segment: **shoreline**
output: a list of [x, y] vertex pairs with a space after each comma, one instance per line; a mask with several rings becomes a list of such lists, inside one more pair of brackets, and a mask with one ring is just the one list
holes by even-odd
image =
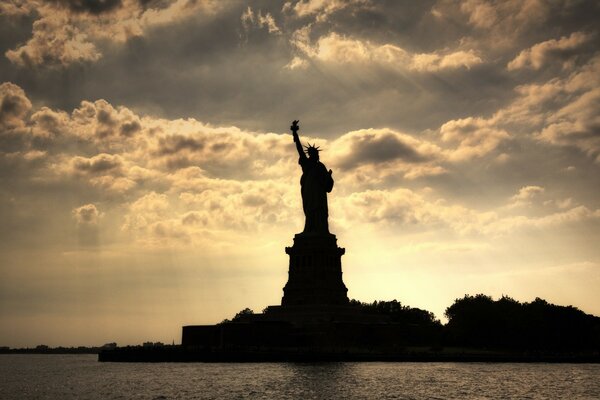
[[482, 351], [474, 349], [466, 349], [462, 351], [454, 351], [450, 349], [439, 351], [382, 351], [295, 349], [276, 349], [267, 350], [253, 349], [219, 350], [209, 349], [201, 350], [186, 349], [176, 346], [166, 348], [144, 348], [127, 347], [101, 351], [98, 355], [98, 362], [203, 362], [214, 363], [263, 362], [466, 362], [513, 363], [600, 363], [600, 354], [586, 353], [571, 354], [567, 353], [522, 353], [512, 352]]

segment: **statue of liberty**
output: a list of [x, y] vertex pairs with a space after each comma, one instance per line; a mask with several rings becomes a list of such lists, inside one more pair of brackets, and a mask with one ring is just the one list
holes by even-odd
[[327, 170], [324, 164], [319, 161], [319, 148], [309, 144], [305, 146], [306, 150], [306, 155], [297, 132], [299, 129], [298, 122], [300, 121], [295, 120], [290, 127], [299, 156], [299, 163], [302, 169], [302, 176], [300, 182], [303, 207], [305, 218], [305, 225], [303, 233], [320, 234], [329, 234], [328, 223], [328, 214], [327, 193], [331, 192], [334, 183], [331, 170]]

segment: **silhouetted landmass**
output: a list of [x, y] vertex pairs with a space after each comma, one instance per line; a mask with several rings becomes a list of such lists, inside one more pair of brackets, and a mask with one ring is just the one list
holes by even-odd
[[359, 308], [363, 314], [381, 315], [389, 318], [390, 323], [398, 326], [401, 333], [397, 338], [398, 344], [406, 346], [414, 345], [438, 347], [441, 343], [443, 325], [435, 316], [435, 314], [429, 311], [402, 305], [399, 301], [395, 300], [389, 301], [375, 301], [372, 303], [364, 303], [354, 299], [350, 301], [350, 305]]
[[117, 348], [117, 343], [108, 343], [102, 346], [88, 346], [66, 347], [61, 346], [57, 347], [51, 347], [42, 344], [32, 348], [11, 348], [7, 346], [0, 346], [0, 354], [97, 354], [104, 350], [112, 350]]
[[[55, 347], [51, 347], [42, 344], [32, 348], [11, 348], [7, 346], [0, 346], [0, 354], [98, 354], [103, 351], [107, 351], [118, 349], [117, 343], [112, 342], [99, 346], [87, 346], [67, 347], [61, 346]], [[121, 347], [120, 349], [127, 348], [134, 349], [154, 349], [167, 348], [175, 346], [174, 344], [170, 345], [159, 342], [144, 342], [142, 345]]]
[[[402, 328], [402, 335], [397, 338], [397, 343], [404, 346], [417, 345], [435, 347], [453, 347], [534, 352], [552, 352], [556, 353], [573, 352], [600, 352], [600, 317], [587, 314], [575, 307], [555, 305], [537, 297], [533, 302], [522, 303], [507, 296], [494, 300], [488, 295], [478, 294], [474, 296], [467, 295], [457, 300], [446, 309], [445, 315], [448, 319], [448, 323], [443, 325], [432, 312], [403, 305], [397, 300], [366, 303], [351, 299], [349, 305], [358, 309], [364, 314], [381, 315], [389, 318], [389, 322]], [[252, 309], [246, 308], [239, 312], [231, 319], [222, 322], [236, 322], [243, 321], [245, 316], [255, 315]]]
[[[494, 301], [490, 296], [479, 294], [474, 296], [468, 295], [456, 300], [445, 312], [448, 322], [444, 325], [429, 311], [403, 305], [397, 300], [366, 303], [351, 299], [349, 305], [366, 314], [384, 316], [403, 333], [393, 340], [400, 345], [387, 353], [376, 350], [376, 346], [366, 346], [362, 351], [319, 351], [313, 348], [303, 352], [267, 349], [260, 351], [255, 348], [218, 351], [202, 349], [189, 350], [182, 346], [164, 344], [160, 342], [146, 342], [138, 346], [117, 347], [116, 343], [108, 343], [102, 346], [54, 347], [39, 345], [33, 348], [18, 348], [0, 347], [0, 354], [104, 354], [104, 360], [115, 361], [223, 361], [338, 360], [439, 361], [501, 361], [598, 362], [600, 358], [600, 317], [587, 314], [575, 307], [554, 305], [540, 298], [522, 303], [507, 296]], [[233, 323], [244, 323], [245, 318], [255, 316], [254, 310], [245, 307], [230, 320], [225, 320], [220, 324]]]
[[528, 303], [521, 303], [509, 297], [505, 296], [495, 301], [489, 296], [478, 294], [457, 299], [454, 304], [447, 308], [445, 314], [449, 321], [444, 328], [443, 344], [448, 345], [481, 348], [496, 348], [533, 351], [600, 351], [600, 318], [586, 313], [572, 306], [560, 306], [551, 304], [540, 298]]
[[372, 303], [366, 303], [352, 299], [350, 301], [350, 305], [360, 308], [365, 313], [386, 315], [390, 317], [391, 321], [400, 323], [430, 326], [434, 328], [441, 328], [442, 326], [441, 322], [435, 317], [435, 314], [429, 311], [402, 305], [399, 301], [395, 300], [389, 301], [375, 301]]
[[[214, 327], [229, 328], [248, 336], [249, 342], [234, 341], [235, 335], [215, 346], [192, 345], [147, 347], [131, 346], [100, 352], [99, 361], [152, 362], [283, 362], [349, 361], [470, 362], [547, 362], [570, 363], [600, 363], [600, 318], [583, 312], [572, 306], [557, 306], [538, 298], [529, 303], [522, 303], [506, 296], [494, 301], [490, 296], [479, 294], [458, 299], [445, 311], [449, 322], [444, 325], [430, 311], [404, 306], [396, 300], [367, 303], [351, 300], [349, 306], [362, 313], [376, 317], [377, 322], [368, 322], [363, 326], [350, 323], [317, 324], [317, 331], [297, 330], [291, 332], [322, 340], [303, 344], [281, 326], [274, 325], [266, 330], [277, 329], [274, 337], [258, 344], [252, 341], [252, 331], [269, 320], [256, 322], [253, 318], [271, 314], [268, 308], [256, 315], [249, 307]], [[225, 329], [219, 332], [229, 336], [233, 331]], [[334, 328], [328, 334], [322, 331]], [[338, 342], [327, 341], [333, 338]], [[391, 333], [392, 338], [384, 334]]]
[[486, 295], [467, 296], [458, 300], [446, 310], [449, 322], [443, 326], [430, 311], [404, 306], [396, 300], [367, 303], [347, 299], [348, 290], [343, 281], [342, 259], [346, 249], [338, 246], [336, 235], [329, 232], [327, 195], [334, 187], [332, 172], [320, 161], [319, 148], [309, 144], [304, 151], [300, 140], [298, 119], [290, 127], [302, 170], [300, 191], [305, 219], [304, 230], [293, 237], [293, 246], [284, 248], [289, 257], [287, 282], [283, 288], [282, 304], [268, 306], [259, 314], [247, 308], [215, 325], [188, 325], [182, 327], [182, 346], [169, 348], [121, 349], [100, 352], [99, 361], [368, 361], [509, 361], [600, 362], [599, 331], [599, 318], [585, 314], [576, 308], [555, 306], [538, 299], [531, 303], [520, 303], [507, 297], [494, 301]]

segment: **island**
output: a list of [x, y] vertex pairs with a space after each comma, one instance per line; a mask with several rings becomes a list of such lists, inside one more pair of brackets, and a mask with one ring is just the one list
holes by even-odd
[[281, 304], [268, 306], [260, 314], [246, 308], [231, 319], [212, 325], [191, 325], [182, 327], [181, 346], [136, 346], [101, 349], [98, 361], [156, 362], [173, 361], [234, 362], [255, 361], [397, 361], [600, 362], [600, 318], [586, 314], [572, 307], [554, 306], [540, 299], [530, 303], [520, 303], [506, 296], [496, 301], [485, 295], [465, 296], [447, 309], [448, 324], [444, 325], [430, 312], [405, 306], [396, 301], [381, 301], [368, 304], [349, 299], [343, 279], [342, 260], [346, 250], [338, 246], [336, 235], [329, 232], [327, 197], [334, 187], [333, 173], [320, 160], [320, 148], [310, 144], [303, 146], [299, 136], [299, 121], [294, 120], [290, 128], [301, 168], [300, 191], [305, 219], [304, 229], [293, 237], [293, 245], [284, 249], [289, 258], [288, 279], [284, 286]]

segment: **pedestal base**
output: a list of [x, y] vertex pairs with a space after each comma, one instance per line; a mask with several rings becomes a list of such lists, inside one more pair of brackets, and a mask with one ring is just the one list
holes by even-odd
[[342, 280], [341, 257], [346, 250], [338, 247], [335, 235], [331, 234], [303, 234], [295, 235], [293, 247], [286, 247], [286, 253], [290, 256], [288, 281], [283, 290], [282, 306], [315, 305], [343, 305], [348, 304], [347, 289]]

